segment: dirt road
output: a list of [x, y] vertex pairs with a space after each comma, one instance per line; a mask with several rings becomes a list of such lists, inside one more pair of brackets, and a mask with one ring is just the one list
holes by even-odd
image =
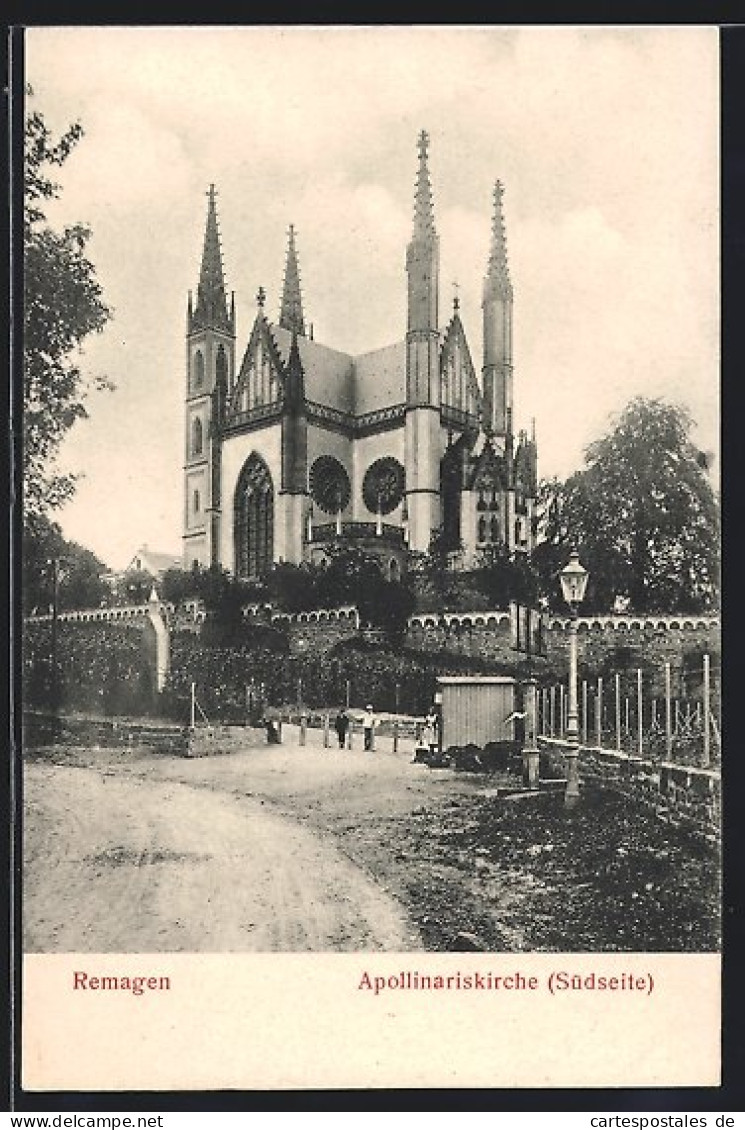
[[[24, 936], [26, 952], [111, 951], [262, 952], [388, 950], [421, 949], [419, 934], [399, 905], [366, 873], [343, 856], [331, 838], [322, 837], [291, 818], [270, 810], [263, 800], [248, 794], [252, 765], [267, 760], [265, 755], [236, 755], [190, 762], [144, 755], [126, 758], [113, 751], [81, 751], [74, 766], [33, 760], [27, 767], [24, 804], [25, 812]], [[282, 755], [268, 761], [279, 770]]]
[[431, 769], [411, 762], [411, 750], [345, 751], [297, 745], [289, 733], [285, 745], [195, 759], [172, 757], [143, 748], [92, 749], [53, 747], [26, 756], [24, 926], [27, 951], [226, 952], [451, 950], [476, 946], [494, 952], [711, 951], [719, 945], [719, 864], [717, 852], [666, 825], [633, 802], [588, 788], [578, 809], [567, 812], [560, 794], [503, 795], [498, 777]]

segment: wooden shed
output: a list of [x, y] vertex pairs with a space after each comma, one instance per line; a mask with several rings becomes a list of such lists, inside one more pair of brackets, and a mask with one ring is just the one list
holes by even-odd
[[492, 742], [513, 742], [515, 738], [514, 721], [506, 721], [516, 709], [516, 680], [508, 676], [438, 677], [438, 695], [441, 699], [441, 717], [442, 721], [441, 748], [445, 751], [452, 747], [473, 744], [482, 748]]

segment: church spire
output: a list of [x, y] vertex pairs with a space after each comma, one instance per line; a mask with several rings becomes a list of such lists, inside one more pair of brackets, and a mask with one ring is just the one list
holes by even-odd
[[305, 336], [305, 327], [303, 314], [299, 272], [294, 225], [290, 224], [288, 235], [288, 246], [283, 289], [279, 321], [280, 326], [301, 336]]
[[494, 202], [491, 245], [484, 287], [484, 298], [493, 297], [511, 300], [513, 295], [507, 255], [504, 217], [502, 203], [504, 185], [497, 179], [494, 190]]
[[413, 239], [429, 240], [436, 235], [431, 184], [428, 166], [428, 154], [429, 136], [426, 130], [422, 130], [418, 139], [419, 163], [417, 172], [415, 194], [414, 228]]
[[190, 331], [208, 328], [224, 329], [232, 332], [233, 328], [229, 312], [224, 282], [223, 268], [216, 208], [216, 193], [214, 184], [211, 184], [208, 193], [208, 207], [204, 243], [196, 305], [190, 319]]

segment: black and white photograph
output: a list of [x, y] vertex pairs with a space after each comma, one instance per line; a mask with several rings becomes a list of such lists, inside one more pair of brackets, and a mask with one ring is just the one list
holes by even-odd
[[[423, 992], [433, 954], [485, 961], [494, 955], [719, 955], [721, 940], [721, 809], [719, 415], [719, 47], [712, 27], [30, 27], [25, 36], [23, 459], [22, 473], [23, 949], [26, 955], [78, 955], [73, 996], [159, 993], [157, 955], [401, 954]], [[107, 973], [84, 955], [149, 955]]]

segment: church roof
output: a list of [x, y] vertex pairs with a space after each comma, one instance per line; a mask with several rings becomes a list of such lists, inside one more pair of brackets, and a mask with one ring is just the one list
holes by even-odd
[[[332, 349], [306, 337], [298, 336], [297, 342], [304, 373], [305, 395], [308, 400], [347, 412], [354, 412], [353, 398], [352, 357], [345, 353]], [[289, 359], [292, 340], [292, 332], [281, 325], [272, 324], [270, 328], [284, 362]]]
[[354, 359], [355, 379], [354, 383], [355, 411], [357, 415], [405, 402], [406, 398], [406, 342], [402, 340], [391, 345], [362, 354]]

